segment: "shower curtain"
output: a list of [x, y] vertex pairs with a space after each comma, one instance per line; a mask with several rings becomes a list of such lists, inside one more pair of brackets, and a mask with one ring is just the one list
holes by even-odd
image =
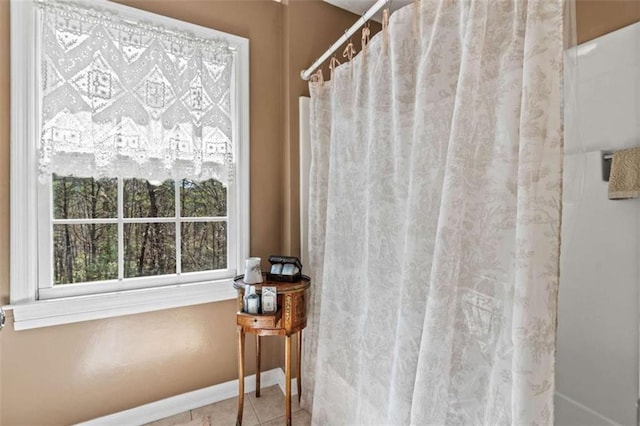
[[352, 61], [335, 69], [330, 82], [310, 84], [312, 163], [310, 174], [310, 266], [313, 281], [303, 357], [303, 404], [312, 410], [313, 424], [548, 425], [553, 423], [554, 364], [562, 167], [561, 77], [563, 41], [562, 0], [421, 0], [392, 14], [389, 25]]

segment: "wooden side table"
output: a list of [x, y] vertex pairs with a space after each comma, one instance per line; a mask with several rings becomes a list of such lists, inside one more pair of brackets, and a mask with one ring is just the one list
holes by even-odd
[[310, 285], [310, 279], [304, 275], [300, 281], [289, 283], [268, 281], [265, 274], [263, 283], [255, 284], [257, 294], [261, 294], [262, 286], [272, 286], [277, 288], [277, 304], [278, 308], [276, 314], [266, 314], [254, 315], [242, 312], [244, 291], [244, 283], [242, 275], [234, 280], [234, 287], [238, 292], [238, 307], [237, 318], [239, 359], [238, 360], [239, 386], [238, 410], [236, 426], [241, 426], [244, 400], [244, 371], [245, 349], [245, 333], [256, 335], [256, 397], [260, 397], [260, 340], [262, 336], [285, 336], [285, 410], [286, 424], [291, 426], [291, 336], [297, 333], [297, 388], [299, 401], [302, 391], [301, 364], [302, 331], [306, 326], [307, 318], [305, 300], [305, 293]]

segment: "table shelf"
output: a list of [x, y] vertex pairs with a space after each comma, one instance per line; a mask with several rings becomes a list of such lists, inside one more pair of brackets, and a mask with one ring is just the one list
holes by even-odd
[[237, 312], [237, 325], [250, 328], [278, 328], [282, 317], [282, 309], [279, 308], [276, 313], [272, 314], [252, 314], [245, 312]]

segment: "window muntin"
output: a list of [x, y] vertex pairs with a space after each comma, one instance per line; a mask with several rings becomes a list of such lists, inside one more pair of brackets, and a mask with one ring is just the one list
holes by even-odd
[[152, 182], [142, 179], [96, 179], [54, 175], [51, 184], [54, 215], [51, 221], [53, 241], [51, 256], [53, 265], [53, 286], [68, 284], [86, 284], [115, 280], [125, 281], [138, 277], [175, 276], [201, 273], [193, 279], [201, 280], [204, 273], [233, 273], [228, 254], [233, 237], [228, 234], [228, 195], [232, 189], [213, 179], [200, 182], [186, 179], [176, 181]]

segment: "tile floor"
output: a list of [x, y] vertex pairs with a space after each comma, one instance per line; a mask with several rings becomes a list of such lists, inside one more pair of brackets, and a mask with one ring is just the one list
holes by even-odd
[[[260, 398], [255, 398], [255, 392], [247, 393], [244, 400], [243, 426], [277, 426], [285, 424], [284, 411], [284, 396], [278, 385], [262, 389]], [[237, 410], [237, 397], [184, 412], [148, 424], [145, 426], [230, 426], [235, 425]], [[309, 426], [311, 422], [311, 417], [309, 413], [301, 408], [297, 400], [295, 394], [292, 398], [292, 426]]]

